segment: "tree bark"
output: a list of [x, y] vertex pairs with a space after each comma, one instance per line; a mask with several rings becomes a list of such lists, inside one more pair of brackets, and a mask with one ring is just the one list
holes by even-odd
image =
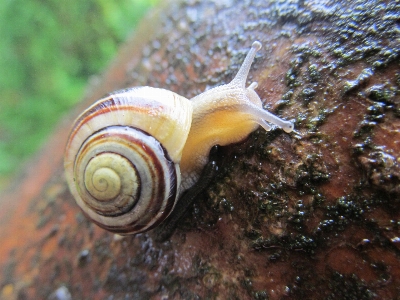
[[[39, 156], [26, 167], [26, 171], [1, 198], [0, 209], [1, 264], [0, 282], [1, 296], [5, 299], [269, 299], [394, 299], [400, 297], [400, 92], [400, 6], [398, 1], [191, 1], [170, 3], [149, 15], [106, 73], [91, 85], [88, 95], [74, 113], [62, 123]], [[156, 230], [134, 236], [119, 238], [97, 227], [83, 216], [68, 191], [63, 173], [62, 156], [72, 118], [83, 108], [108, 92], [125, 87], [146, 85], [168, 89], [189, 98], [208, 88], [229, 82], [234, 76], [251, 44], [258, 39], [263, 45], [250, 72], [249, 80], [260, 83], [257, 91], [267, 109], [287, 119], [293, 119], [300, 136], [285, 133], [279, 129], [267, 132], [259, 128], [242, 143], [224, 147], [218, 156], [219, 170], [217, 177], [186, 214], [171, 239], [163, 243], [155, 241]]]

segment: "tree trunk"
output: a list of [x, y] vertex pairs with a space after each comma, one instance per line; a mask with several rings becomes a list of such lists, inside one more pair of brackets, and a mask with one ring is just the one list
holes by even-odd
[[188, 1], [172, 2], [147, 17], [102, 78], [91, 85], [89, 95], [73, 115], [108, 92], [125, 87], [146, 85], [168, 89], [190, 99], [207, 88], [230, 82], [253, 41], [259, 40], [263, 45], [250, 72], [249, 82], [258, 81], [257, 91], [267, 109], [287, 119], [293, 119], [300, 136], [277, 129], [267, 132], [259, 128], [242, 143], [224, 147], [218, 156], [219, 170], [216, 178], [179, 223], [177, 229], [168, 242], [155, 242], [156, 231], [120, 238], [99, 228], [84, 217], [68, 190], [63, 173], [62, 157], [72, 118], [60, 126], [38, 157], [26, 167], [26, 171], [1, 198], [0, 208], [1, 266], [0, 280], [1, 298], [8, 299], [280, 299], [394, 299], [400, 297], [400, 92], [400, 6], [398, 1], [207, 1]]

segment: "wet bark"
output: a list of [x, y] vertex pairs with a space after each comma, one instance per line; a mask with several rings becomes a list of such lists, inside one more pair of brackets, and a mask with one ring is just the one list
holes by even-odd
[[174, 2], [149, 17], [122, 50], [111, 68], [91, 86], [87, 97], [71, 118], [82, 108], [110, 91], [130, 86], [146, 85], [168, 89], [190, 98], [207, 88], [229, 82], [235, 74], [252, 42], [258, 39], [263, 45], [250, 72], [249, 82], [258, 81], [258, 92], [267, 109], [287, 119], [293, 119], [301, 137], [276, 129], [268, 133], [259, 128], [240, 144], [224, 147], [217, 158], [220, 166], [217, 177], [178, 224], [178, 228], [168, 242], [155, 242], [155, 231], [121, 239], [97, 227], [83, 216], [68, 191], [63, 174], [62, 155], [71, 120], [63, 122], [45, 148], [1, 199], [0, 235], [2, 242], [0, 249], [1, 265], [0, 281], [1, 297], [7, 299], [94, 299], [204, 299], [394, 299], [400, 297], [400, 94], [400, 4], [396, 1], [192, 1]]

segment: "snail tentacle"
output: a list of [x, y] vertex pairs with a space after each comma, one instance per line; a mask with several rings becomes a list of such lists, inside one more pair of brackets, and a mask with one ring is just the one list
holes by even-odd
[[250, 69], [255, 57], [256, 53], [260, 50], [262, 46], [260, 42], [258, 41], [254, 41], [256, 42], [253, 42], [252, 46], [240, 68], [233, 80], [231, 82], [232, 85], [236, 85], [245, 88], [246, 79], [247, 79], [249, 72]]

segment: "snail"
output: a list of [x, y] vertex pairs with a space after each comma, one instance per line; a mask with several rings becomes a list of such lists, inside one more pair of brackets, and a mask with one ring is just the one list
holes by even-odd
[[[271, 123], [281, 128], [288, 133], [292, 132], [294, 127], [293, 123], [282, 119], [263, 109], [261, 100], [255, 91], [257, 83], [253, 82], [249, 87], [245, 87], [247, 77], [256, 53], [261, 47], [261, 42], [255, 41], [252, 46], [237, 74], [230, 83], [210, 89], [189, 100], [173, 92], [163, 89], [148, 87], [131, 88], [115, 92], [91, 105], [75, 120], [67, 143], [64, 162], [66, 178], [71, 192], [77, 203], [87, 217], [104, 229], [123, 235], [140, 233], [156, 227], [168, 217], [185, 191], [196, 190], [196, 183], [201, 177], [210, 178], [207, 174], [202, 175], [202, 170], [208, 166], [210, 149], [215, 145], [229, 145], [243, 140], [260, 125], [267, 131], [272, 128]], [[188, 192], [189, 198], [193, 198], [196, 192]], [[216, 171], [212, 164], [210, 170]]]

